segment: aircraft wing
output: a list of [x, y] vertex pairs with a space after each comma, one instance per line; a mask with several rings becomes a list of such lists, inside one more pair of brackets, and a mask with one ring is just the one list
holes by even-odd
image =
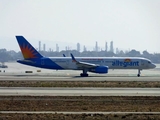
[[76, 63], [78, 68], [93, 68], [99, 66], [98, 64], [94, 64], [90, 63], [77, 61], [71, 53], [72, 61], [73, 62], [75, 62]]
[[78, 67], [80, 67], [85, 68], [83, 67], [88, 68], [93, 68], [99, 66], [99, 65], [89, 63], [83, 62], [81, 62], [77, 61], [76, 63]]

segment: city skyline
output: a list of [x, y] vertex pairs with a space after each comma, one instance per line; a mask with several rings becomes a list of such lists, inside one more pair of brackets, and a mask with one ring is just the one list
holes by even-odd
[[[56, 43], [55, 41], [53, 45], [51, 40], [50, 42], [45, 43], [45, 41], [33, 41], [33, 42], [27, 39], [39, 52], [39, 48], [41, 52], [42, 51], [51, 51], [55, 52], [55, 51], [59, 52], [65, 50], [77, 50], [77, 44], [79, 43], [80, 44], [80, 52], [87, 51], [95, 51], [95, 46], [97, 42], [98, 46], [98, 51], [106, 51], [106, 44], [107, 46], [107, 52], [112, 51], [111, 48], [111, 42], [113, 42], [114, 43], [113, 47], [114, 45], [113, 52], [115, 53], [118, 51], [116, 50], [121, 51], [121, 50], [125, 52], [127, 51], [134, 50], [140, 51], [142, 54], [144, 50], [145, 51], [146, 51], [153, 54], [156, 53], [160, 53], [160, 52], [152, 52], [146, 49], [142, 50], [140, 50], [133, 48], [120, 48], [119, 46], [115, 46], [116, 43], [112, 40], [108, 41], [106, 41], [108, 40], [104, 41], [103, 47], [101, 44], [101, 47], [97, 41], [96, 41], [88, 46], [84, 45], [84, 44], [79, 42], [78, 43], [73, 43], [75, 44], [71, 43], [67, 43], [63, 44], [57, 41]], [[17, 52], [21, 51], [20, 50], [16, 40], [15, 41], [11, 41], [14, 43], [9, 44], [9, 48], [5, 47], [0, 48], [1, 49], [13, 50]], [[16, 49], [12, 49], [12, 48], [14, 44], [17, 48]], [[12, 46], [10, 45], [12, 44]], [[41, 48], [40, 46], [41, 44]], [[59, 43], [61, 44], [58, 44]]]
[[[95, 48], [94, 45], [92, 50], [86, 48], [88, 47], [84, 45], [82, 47], [81, 44], [78, 42], [76, 45], [76, 47], [69, 46], [65, 46], [65, 48], [59, 49], [59, 45], [57, 44], [56, 43], [56, 48], [54, 49], [55, 48], [50, 48], [46, 49], [46, 45], [47, 44], [43, 43], [43, 48], [42, 50], [41, 41], [39, 41], [38, 47], [36, 47], [38, 51], [48, 51], [59, 52], [65, 50], [63, 51], [72, 50], [77, 50], [78, 52], [93, 51], [99, 52], [100, 51], [112, 52], [116, 54], [117, 54], [122, 50], [124, 52], [132, 50], [137, 50], [135, 49], [130, 49], [126, 50], [128, 49], [124, 50], [117, 48], [119, 47], [114, 47], [114, 42], [112, 41], [111, 40], [108, 45], [108, 42], [105, 41], [104, 47], [102, 47], [98, 46], [98, 42], [96, 40], [95, 44]], [[150, 53], [149, 51], [145, 50], [139, 52], [143, 53], [141, 52], [146, 51]], [[137, 51], [139, 51], [138, 49]]]
[[159, 15], [160, 7], [159, 8], [160, 0], [155, 0], [151, 1], [147, 0], [130, 0], [132, 1], [124, 0], [113, 0], [83, 0], [79, 1], [71, 0], [64, 1], [66, 0], [57, 1], [59, 0], [48, 0], [47, 2], [44, 0], [39, 1], [37, 0], [32, 1], [32, 0], [23, 1], [15, 0], [11, 1], [7, 0], [4, 1], [0, 1], [0, 17], [1, 15], [0, 23], [1, 27], [0, 28], [1, 33], [0, 36], [0, 48], [5, 48], [11, 50], [19, 51], [18, 45], [15, 36], [18, 35], [22, 35], [31, 43], [36, 47], [37, 47], [38, 40], [46, 44], [46, 51], [50, 48], [56, 49], [56, 44], [58, 44], [59, 50], [65, 49], [65, 46], [69, 46], [71, 50], [72, 49], [76, 49], [76, 44], [79, 42], [81, 45], [81, 52], [84, 47], [88, 50], [93, 50], [93, 47], [95, 47], [95, 41], [97, 41], [99, 47], [105, 49], [105, 41], [109, 42], [114, 41], [115, 51], [117, 46], [121, 50], [128, 50], [135, 49], [142, 52], [142, 51], [146, 50], [152, 53], [160, 53], [160, 33], [159, 35], [160, 27], [160, 13]]

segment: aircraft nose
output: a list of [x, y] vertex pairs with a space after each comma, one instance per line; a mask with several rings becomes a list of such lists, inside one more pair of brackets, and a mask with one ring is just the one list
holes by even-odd
[[152, 68], [155, 68], [156, 66], [156, 65], [152, 63]]

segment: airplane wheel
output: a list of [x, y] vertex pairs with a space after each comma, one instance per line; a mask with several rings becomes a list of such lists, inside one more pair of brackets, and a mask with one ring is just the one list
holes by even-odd
[[85, 74], [85, 77], [88, 77], [88, 74]]
[[83, 75], [85, 74], [81, 73], [80, 76], [83, 77]]
[[80, 76], [83, 77], [88, 77], [88, 74], [85, 74], [81, 73]]
[[137, 77], [140, 77], [140, 74], [138, 74]]

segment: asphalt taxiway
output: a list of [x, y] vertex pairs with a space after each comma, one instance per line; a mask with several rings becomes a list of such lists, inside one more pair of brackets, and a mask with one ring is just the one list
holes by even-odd
[[118, 76], [114, 75], [106, 76], [95, 75], [87, 77], [73, 76], [62, 76], [64, 77], [60, 76], [49, 75], [33, 74], [17, 74], [19, 75], [12, 74], [14, 75], [10, 74], [6, 74], [8, 75], [0, 75], [0, 81], [160, 81], [160, 76], [143, 76], [139, 77], [133, 76], [124, 76], [116, 75]]
[[89, 87], [83, 88], [70, 88], [58, 87], [54, 88], [44, 87], [0, 87], [0, 96], [160, 96], [160, 88], [93, 88]]
[[[21, 86], [23, 87], [0, 87], [0, 96], [7, 95], [15, 96], [19, 95], [24, 96], [22, 95], [39, 96], [160, 96], [160, 88], [83, 88], [62, 88], [58, 88], [30, 87], [25, 87]], [[156, 81], [160, 82], [160, 76], [159, 71], [154, 74], [153, 75], [154, 71], [150, 71], [150, 74], [143, 75], [140, 77], [133, 76], [136, 74], [130, 76], [126, 74], [119, 74], [119, 72], [118, 71], [111, 74], [106, 75], [92, 74], [88, 77], [83, 77], [77, 76], [77, 72], [73, 73], [75, 74], [71, 74], [68, 72], [73, 72], [71, 71], [65, 71], [70, 74], [64, 74], [64, 71], [59, 72], [61, 73], [57, 72], [53, 74], [49, 73], [33, 73], [35, 74], [29, 73], [28, 74], [22, 73], [0, 73], [0, 81]]]

